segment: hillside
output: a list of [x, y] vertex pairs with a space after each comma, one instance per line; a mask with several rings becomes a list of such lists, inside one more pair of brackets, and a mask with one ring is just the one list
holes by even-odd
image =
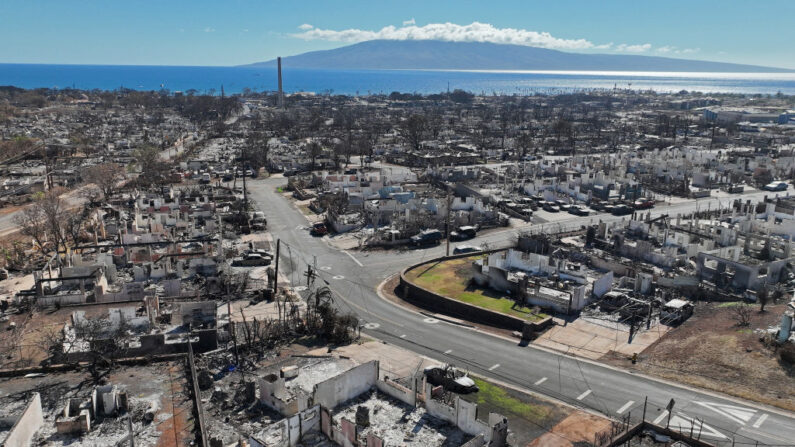
[[[285, 67], [324, 69], [446, 69], [469, 70], [561, 70], [584, 71], [655, 71], [678, 72], [793, 72], [785, 69], [728, 63], [680, 59], [652, 56], [572, 53], [527, 46], [471, 42], [416, 41], [399, 41], [373, 40], [330, 50], [316, 51], [281, 58]], [[275, 66], [277, 61], [271, 60], [250, 65], [268, 67]]]

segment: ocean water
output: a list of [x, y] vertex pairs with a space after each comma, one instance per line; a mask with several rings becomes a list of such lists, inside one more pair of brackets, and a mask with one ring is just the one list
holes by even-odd
[[[678, 73], [656, 72], [574, 72], [552, 71], [455, 71], [433, 70], [334, 70], [296, 69], [285, 67], [283, 73], [285, 91], [360, 95], [393, 92], [436, 93], [459, 88], [479, 94], [549, 94], [600, 89], [627, 88], [668, 93], [684, 90], [711, 93], [782, 94], [795, 95], [795, 73]], [[275, 68], [248, 67], [143, 66], [0, 64], [0, 85], [11, 85], [24, 88], [68, 88], [113, 90], [121, 87], [142, 90], [158, 90], [162, 88], [174, 91], [196, 90], [200, 93], [220, 93], [222, 85], [225, 93], [239, 93], [245, 88], [257, 91], [272, 91], [277, 89], [277, 75]]]

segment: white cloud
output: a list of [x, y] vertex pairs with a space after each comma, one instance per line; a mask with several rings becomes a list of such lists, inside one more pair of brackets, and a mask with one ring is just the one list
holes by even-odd
[[215, 32], [215, 29], [211, 27], [207, 27], [202, 30], [206, 33], [210, 33]]
[[305, 31], [310, 30], [314, 28], [313, 25], [306, 23], [303, 24], [298, 27], [298, 28]]
[[410, 25], [415, 25], [416, 23], [415, 19], [414, 18], [410, 18], [412, 19], [404, 21], [401, 23], [405, 26]]
[[640, 53], [648, 51], [652, 48], [651, 44], [645, 43], [647, 44], [634, 44], [636, 45], [621, 44], [615, 47], [615, 51], [623, 52]]
[[578, 50], [583, 49], [606, 49], [613, 45], [597, 45], [585, 39], [568, 39], [556, 37], [547, 32], [541, 32], [522, 29], [508, 28], [498, 28], [486, 23], [474, 22], [468, 25], [461, 25], [448, 23], [433, 23], [422, 26], [408, 25], [400, 27], [388, 26], [378, 30], [368, 30], [356, 29], [334, 30], [316, 28], [303, 25], [299, 27], [303, 32], [292, 34], [292, 37], [308, 40], [320, 40], [340, 42], [359, 42], [378, 39], [387, 40], [436, 40], [460, 42], [484, 42], [533, 46], [554, 49]]
[[687, 48], [681, 49], [675, 46], [664, 46], [658, 47], [655, 51], [659, 53], [666, 54], [673, 54], [677, 55], [684, 54], [691, 54], [699, 52], [701, 48]]

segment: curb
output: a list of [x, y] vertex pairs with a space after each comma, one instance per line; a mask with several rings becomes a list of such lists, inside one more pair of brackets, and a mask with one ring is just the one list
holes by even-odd
[[446, 316], [423, 311], [419, 311], [419, 313], [426, 316], [426, 317], [438, 319], [438, 320], [448, 322], [446, 323], [457, 325], [463, 327], [475, 329], [478, 327], [466, 323], [462, 321], [456, 321]]

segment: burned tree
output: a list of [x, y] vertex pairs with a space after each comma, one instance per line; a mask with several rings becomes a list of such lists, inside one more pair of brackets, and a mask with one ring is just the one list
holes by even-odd
[[47, 241], [48, 228], [46, 218], [41, 207], [34, 204], [24, 209], [14, 217], [15, 224], [19, 226], [21, 234], [31, 238], [38, 249], [44, 252]]
[[88, 184], [93, 185], [93, 188], [89, 188], [89, 199], [94, 201], [100, 198], [106, 200], [114, 194], [118, 186], [125, 178], [125, 172], [122, 166], [116, 163], [104, 163], [85, 168], [82, 174], [83, 180]]
[[745, 303], [741, 303], [734, 307], [734, 314], [732, 317], [736, 322], [737, 326], [742, 327], [750, 326], [751, 311], [749, 306]]
[[412, 114], [400, 123], [399, 128], [400, 135], [411, 148], [419, 151], [421, 143], [425, 137], [427, 126], [427, 121], [424, 116], [417, 114]]

